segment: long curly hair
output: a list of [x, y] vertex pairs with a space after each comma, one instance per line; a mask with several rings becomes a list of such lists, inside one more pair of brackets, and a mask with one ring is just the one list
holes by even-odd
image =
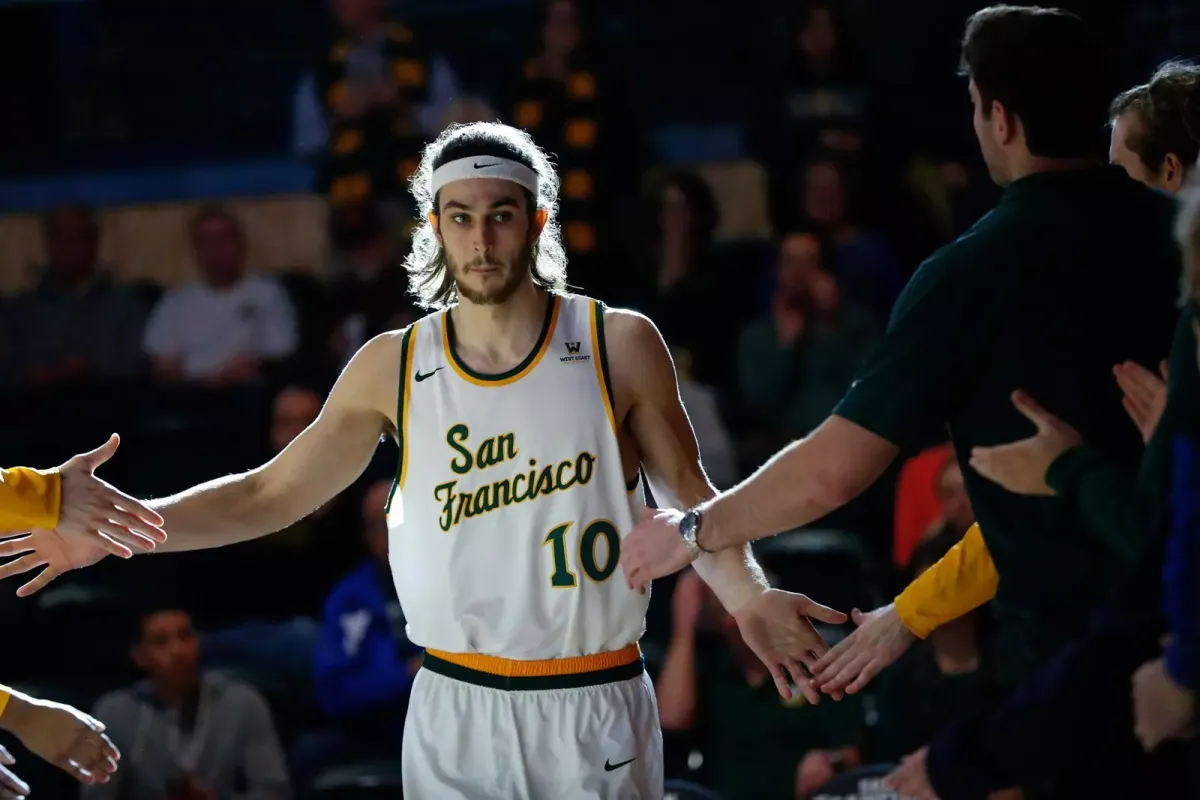
[[557, 218], [560, 180], [548, 154], [539, 147], [527, 132], [498, 122], [478, 122], [451, 125], [423, 150], [418, 168], [410, 180], [410, 189], [420, 216], [404, 266], [408, 272], [410, 291], [421, 308], [440, 310], [455, 304], [459, 297], [458, 287], [447, 263], [445, 252], [429, 219], [430, 212], [438, 212], [438, 198], [431, 192], [433, 171], [446, 163], [463, 158], [488, 156], [513, 160], [534, 170], [538, 177], [538, 197], [523, 189], [531, 221], [537, 208], [546, 211], [547, 221], [531, 250], [530, 267], [535, 283], [551, 291], [565, 291], [567, 259]]

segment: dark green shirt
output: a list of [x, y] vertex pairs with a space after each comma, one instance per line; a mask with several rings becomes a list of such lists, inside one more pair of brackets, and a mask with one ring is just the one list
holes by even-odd
[[794, 799], [796, 771], [805, 754], [811, 750], [857, 746], [863, 737], [864, 717], [861, 695], [849, 696], [837, 703], [827, 698], [814, 707], [800, 697], [792, 702], [781, 699], [769, 675], [759, 687], [751, 687], [727, 647], [719, 644], [698, 661], [698, 737], [704, 757], [708, 783], [725, 800], [790, 800]]
[[[960, 463], [967, 464], [972, 447], [1009, 443], [1033, 435], [1034, 427], [1010, 404], [1011, 391], [1022, 388], [1081, 432], [1083, 438], [1116, 463], [1134, 468], [1143, 448], [1137, 431], [1125, 415], [1111, 367], [1126, 359], [1153, 366], [1167, 354], [1177, 314], [1180, 257], [1171, 234], [1175, 207], [1172, 198], [1142, 186], [1114, 167], [1034, 174], [1009, 185], [997, 207], [957, 240], [925, 261], [897, 301], [886, 336], [835, 412], [908, 450], [932, 440], [947, 422]], [[1030, 673], [1082, 627], [1086, 616], [1123, 570], [1123, 557], [1058, 498], [1015, 496], [966, 468], [965, 483], [1000, 578], [994, 608], [999, 627], [1001, 674], [1014, 681]]]
[[1200, 433], [1197, 415], [1200, 410], [1200, 374], [1197, 370], [1196, 338], [1192, 329], [1193, 313], [1189, 310], [1181, 314], [1170, 356], [1167, 406], [1146, 447], [1136, 471], [1124, 464], [1112, 461], [1096, 448], [1086, 444], [1067, 451], [1052, 463], [1046, 477], [1048, 484], [1086, 521], [1093, 531], [1115, 548], [1128, 554], [1131, 561], [1137, 556], [1146, 531], [1154, 522], [1156, 513], [1163, 509], [1170, 491], [1174, 441], [1178, 433]]

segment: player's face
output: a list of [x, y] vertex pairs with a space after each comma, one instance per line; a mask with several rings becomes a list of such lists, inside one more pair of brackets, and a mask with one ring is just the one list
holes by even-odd
[[143, 623], [142, 636], [134, 654], [135, 662], [153, 679], [175, 687], [184, 688], [195, 682], [198, 675], [199, 641], [189, 615], [183, 611], [164, 611], [148, 616]]
[[450, 183], [440, 190], [438, 228], [448, 267], [462, 298], [476, 305], [493, 305], [503, 303], [526, 281], [531, 280], [532, 248], [539, 231], [531, 219], [522, 187], [509, 181], [490, 179], [467, 179]]

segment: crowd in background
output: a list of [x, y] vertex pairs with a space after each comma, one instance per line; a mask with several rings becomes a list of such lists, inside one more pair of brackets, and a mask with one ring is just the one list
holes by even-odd
[[[537, 3], [537, 24], [526, 54], [501, 78], [443, 43], [454, 37], [452, 18], [425, 29], [380, 0], [333, 0], [323, 47], [278, 100], [290, 115], [293, 157], [317, 165], [314, 191], [328, 199], [329, 261], [318, 270], [259, 271], [243, 220], [226, 197], [195, 205], [186, 232], [198, 271], [179, 286], [125, 281], [100, 256], [106, 231], [96, 209], [81, 203], [41, 210], [46, 259], [29, 285], [0, 303], [0, 409], [11, 423], [0, 435], [5, 463], [52, 464], [118, 430], [125, 440], [105, 477], [140, 496], [159, 495], [262, 463], [313, 421], [340, 368], [367, 338], [417, 320], [402, 264], [413, 210], [405, 191], [423, 144], [449, 123], [498, 118], [527, 130], [554, 155], [563, 183], [561, 219], [573, 288], [654, 319], [671, 348], [709, 477], [726, 489], [828, 416], [885, 330], [892, 305], [920, 260], [970, 225], [996, 198], [971, 136], [966, 86], [955, 78], [957, 39], [973, 3], [780, 2], [769, 49], [731, 42], [734, 95], [710, 93], [708, 103], [733, 109], [745, 153], [763, 169], [758, 236], [720, 232], [744, 196], [723, 197], [705, 169], [664, 162], [633, 109], [635, 93], [672, 94], [675, 78], [645, 75], [654, 87], [632, 86], [609, 33], [626, 10], [566, 0]], [[84, 797], [265, 798], [303, 793], [340, 765], [397, 761], [406, 699], [421, 651], [408, 641], [388, 569], [384, 509], [397, 454], [388, 441], [358, 485], [284, 532], [221, 550], [104, 564], [27, 602], [0, 590], [0, 632], [29, 646], [5, 656], [5, 680], [90, 710], [128, 742], [121, 768], [135, 776], [133, 788], [89, 787]], [[862, 763], [898, 761], [987, 691], [989, 617], [986, 608], [944, 626], [863, 694], [816, 706], [781, 703], [766, 674], [710, 592], [690, 573], [655, 585], [644, 651], [659, 692], [669, 777], [685, 777], [734, 797], [806, 797], [840, 770]], [[859, 500], [808, 530], [763, 543], [760, 559], [775, 581], [839, 608], [875, 608], [949, 550], [975, 521], [958, 464], [947, 445], [902, 460]], [[1126, 55], [1123, 85], [1143, 83], [1163, 57], [1199, 53], [1200, 20], [1184, 3], [1081, 4]], [[724, 61], [722, 42], [694, 42], [685, 18], [645, 12], [666, 57], [687, 46]], [[182, 718], [165, 699], [201, 693], [215, 711], [201, 720]], [[29, 781], [54, 788], [60, 778], [25, 768]], [[182, 758], [194, 770], [181, 780], [175, 768]], [[1170, 42], [1152, 34], [1169, 24]]]

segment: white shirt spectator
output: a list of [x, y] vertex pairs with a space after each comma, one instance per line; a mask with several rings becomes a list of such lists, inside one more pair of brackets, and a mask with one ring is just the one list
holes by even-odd
[[258, 275], [244, 277], [240, 282], [224, 289], [215, 289], [200, 282], [169, 290], [155, 308], [146, 329], [143, 348], [151, 358], [180, 359], [184, 378], [193, 380], [215, 377], [231, 360], [242, 356], [266, 360], [285, 358], [294, 352], [298, 343], [296, 313], [282, 285], [272, 278]]

